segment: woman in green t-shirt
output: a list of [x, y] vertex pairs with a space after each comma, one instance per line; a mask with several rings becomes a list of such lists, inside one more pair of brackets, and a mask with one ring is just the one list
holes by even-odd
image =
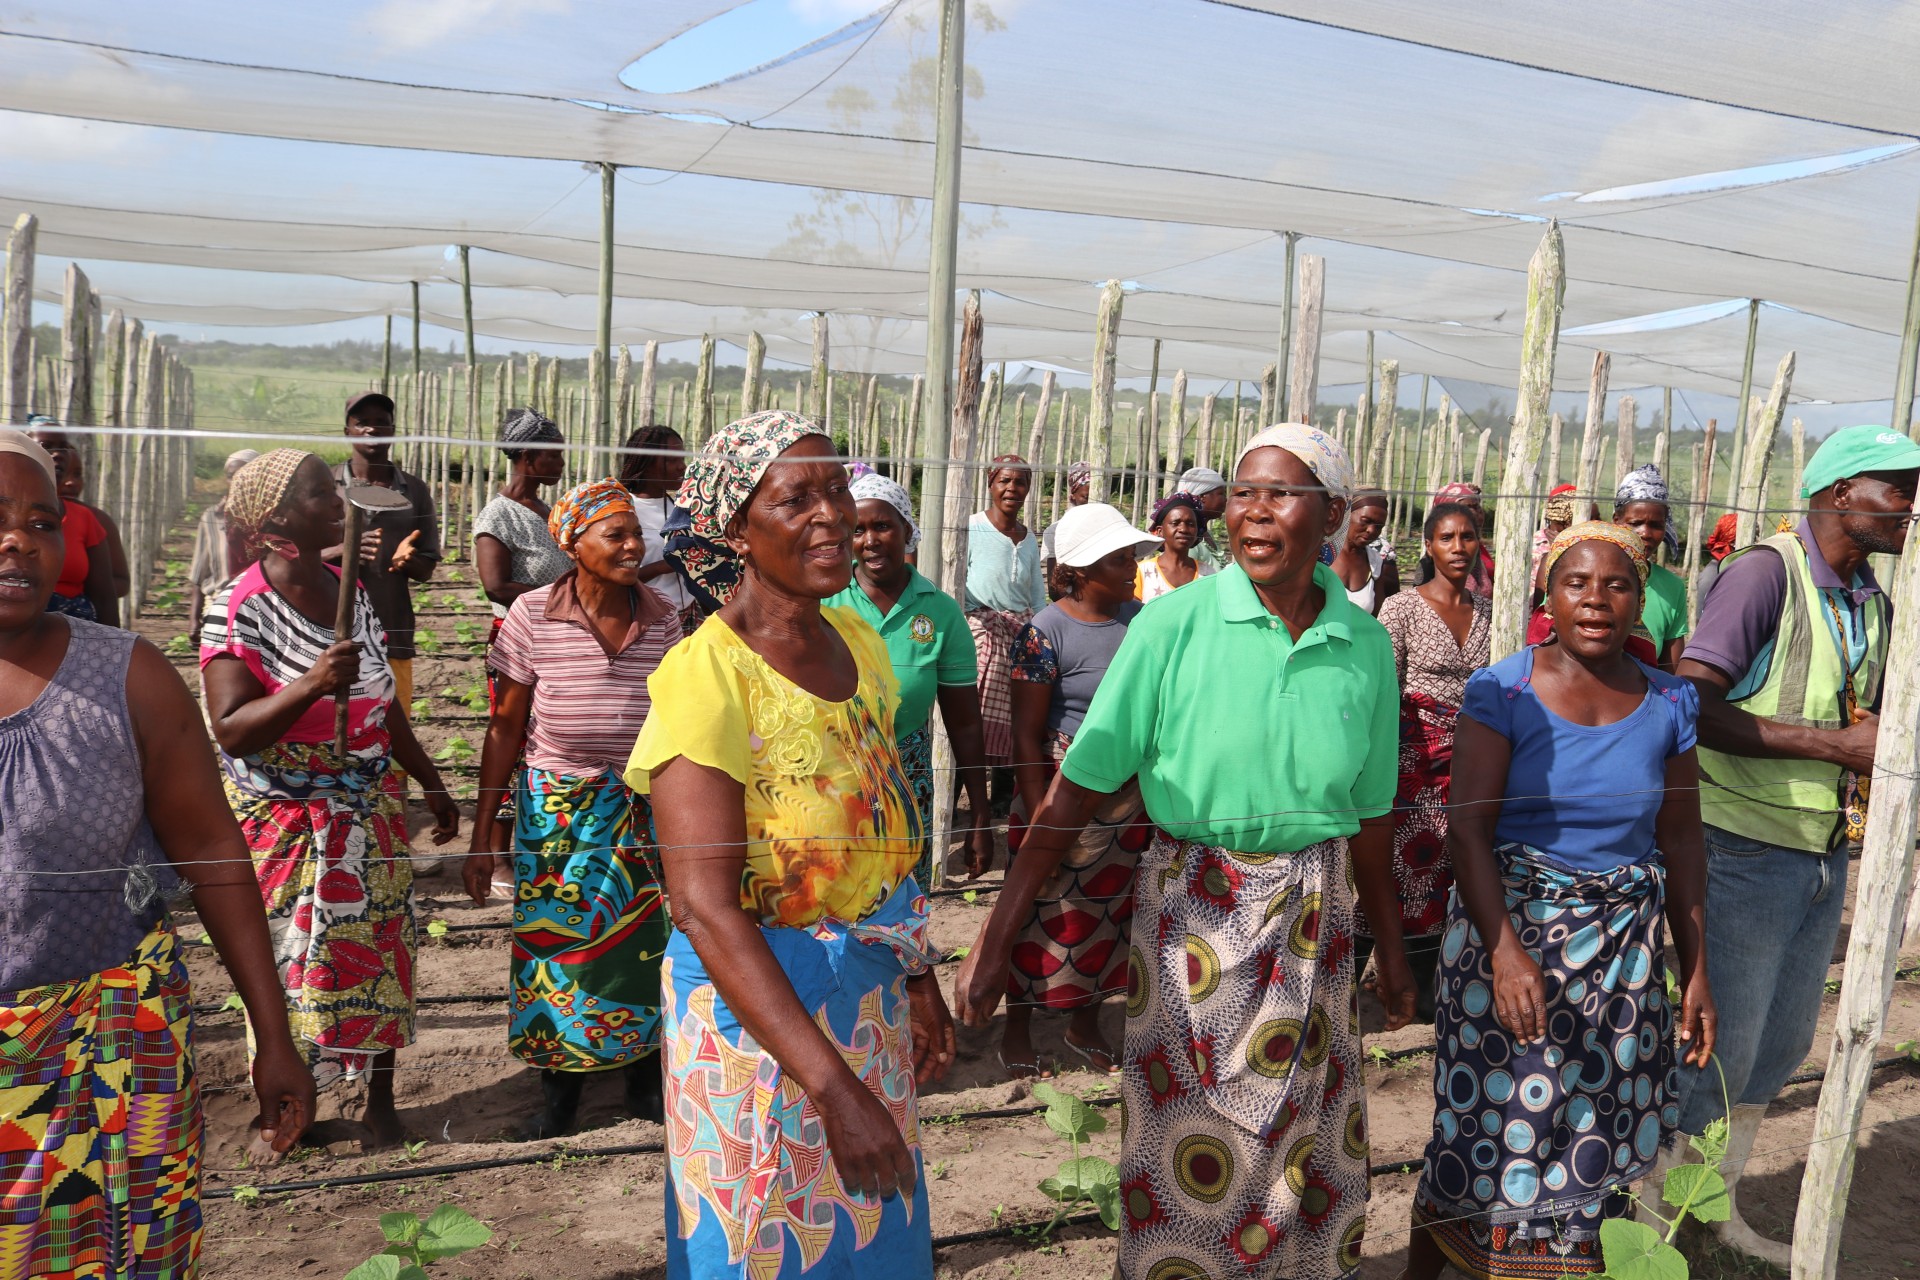
[[1656, 562], [1657, 553], [1664, 544], [1670, 556], [1678, 556], [1678, 537], [1672, 528], [1668, 485], [1658, 468], [1650, 464], [1631, 471], [1617, 487], [1612, 523], [1633, 529], [1644, 541], [1649, 560], [1643, 612], [1633, 634], [1649, 641], [1656, 655], [1655, 665], [1671, 674], [1679, 658], [1688, 629], [1686, 585], [1680, 577]]

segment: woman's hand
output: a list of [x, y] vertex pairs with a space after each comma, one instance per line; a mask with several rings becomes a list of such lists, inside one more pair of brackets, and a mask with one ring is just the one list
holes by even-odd
[[460, 820], [460, 810], [442, 785], [425, 787], [425, 803], [436, 820], [432, 838], [434, 846], [443, 846], [457, 837]]
[[288, 1041], [277, 1037], [262, 1042], [251, 1068], [252, 1081], [259, 1107], [258, 1122], [261, 1140], [270, 1145], [274, 1152], [283, 1154], [292, 1148], [310, 1124], [315, 1113], [316, 1088], [311, 1073]]
[[357, 678], [360, 666], [360, 644], [353, 640], [342, 640], [331, 644], [321, 655], [306, 677], [320, 696], [333, 695], [344, 689], [350, 689]]
[[1517, 938], [1509, 931], [1505, 939], [1496, 944], [1490, 957], [1494, 983], [1494, 1001], [1498, 1019], [1523, 1047], [1544, 1038], [1546, 1017], [1544, 1002], [1544, 979], [1539, 965], [1521, 946]]
[[1386, 1011], [1385, 1030], [1392, 1031], [1408, 1025], [1413, 1019], [1416, 1006], [1416, 984], [1405, 955], [1404, 946], [1389, 947], [1382, 945], [1375, 949], [1376, 994]]
[[992, 867], [995, 851], [994, 831], [989, 823], [978, 827], [970, 833], [965, 856], [965, 865], [969, 881], [977, 879]]
[[862, 1082], [848, 1074], [847, 1084], [831, 1096], [816, 1096], [815, 1105], [827, 1134], [827, 1144], [844, 1188], [876, 1198], [913, 1194], [917, 1167], [889, 1111]]
[[1717, 1011], [1703, 966], [1701, 972], [1684, 986], [1677, 1039], [1689, 1049], [1683, 1056], [1683, 1062], [1703, 1068], [1709, 1063], [1715, 1046], [1717, 1030]]
[[909, 1019], [913, 1045], [916, 1084], [922, 1086], [944, 1077], [953, 1062], [956, 1051], [955, 1034], [951, 1016], [935, 976], [929, 972], [908, 979], [906, 985], [909, 1002]]
[[1010, 957], [1003, 953], [994, 955], [994, 949], [987, 945], [988, 925], [983, 924], [971, 949], [963, 960], [956, 979], [956, 1002], [963, 1024], [970, 1027], [981, 1028], [988, 1026], [1007, 986]]

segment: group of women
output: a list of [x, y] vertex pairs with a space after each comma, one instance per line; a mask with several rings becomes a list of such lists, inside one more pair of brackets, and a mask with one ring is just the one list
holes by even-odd
[[[723, 427], [691, 459], [664, 433], [639, 439], [627, 473], [542, 502], [562, 441], [537, 413], [508, 421], [514, 471], [475, 540], [486, 593], [503, 606], [489, 655], [493, 702], [465, 886], [484, 901], [507, 863], [514, 902], [510, 1049], [543, 1074], [530, 1137], [571, 1129], [587, 1074], [621, 1068], [631, 1109], [666, 1122], [670, 1275], [932, 1275], [915, 1097], [954, 1060], [955, 1034], [926, 931], [935, 781], [921, 741], [938, 703], [975, 822], [966, 870], [989, 864], [987, 767], [1014, 770], [1009, 876], [956, 981], [961, 1019], [981, 1027], [1007, 998], [1006, 1068], [1037, 1075], [1027, 1010], [1068, 1010], [1067, 1046], [1120, 1081], [1122, 1276], [1352, 1276], [1366, 1227], [1368, 1145], [1355, 992], [1367, 949], [1390, 1029], [1430, 1007], [1438, 1033], [1435, 1125], [1415, 1209], [1409, 1273], [1560, 1274], [1598, 1270], [1597, 1229], [1673, 1126], [1674, 1041], [1704, 1063], [1715, 1034], [1700, 945], [1704, 892], [1689, 687], [1626, 652], [1648, 602], [1650, 524], [1570, 523], [1542, 559], [1547, 640], [1491, 667], [1478, 493], [1435, 495], [1417, 586], [1401, 592], [1363, 542], [1380, 510], [1333, 439], [1289, 423], [1250, 439], [1222, 484], [1227, 553], [1217, 573], [1196, 564], [1211, 513], [1189, 493], [1155, 505], [1152, 536], [1103, 503], [1080, 503], [1049, 533], [1054, 601], [1022, 511], [1031, 474], [1017, 457], [995, 460], [964, 615], [910, 565], [917, 530], [906, 491], [875, 473], [851, 475], [820, 427], [777, 410]], [[142, 1274], [190, 1275], [198, 1239], [198, 1125], [185, 980], [161, 896], [182, 875], [246, 1003], [262, 1142], [284, 1150], [311, 1124], [315, 1084], [363, 1074], [372, 1137], [397, 1137], [391, 1067], [413, 1035], [413, 911], [400, 770], [420, 784], [443, 844], [459, 814], [393, 698], [379, 626], [361, 592], [349, 641], [332, 636], [342, 502], [321, 460], [290, 449], [262, 454], [234, 476], [227, 516], [257, 559], [208, 606], [200, 660], [225, 803], [184, 687], [156, 651], [125, 634], [47, 611], [63, 549], [55, 460], [24, 436], [0, 436], [0, 757], [10, 796], [48, 796], [0, 830], [0, 1096], [9, 1117], [0, 1158], [32, 1204], [0, 1222], [0, 1251], [45, 1250], [48, 1274], [81, 1273], [89, 1258], [169, 1260]], [[57, 838], [58, 797], [82, 791], [120, 816]], [[35, 1163], [32, 1152], [76, 1149], [58, 1116], [79, 1111], [86, 1163]], [[1662, 987], [1664, 910], [1683, 996], [1677, 1018]], [[1101, 1039], [1099, 1001], [1125, 995], [1124, 1044]], [[48, 929], [69, 902], [100, 924], [87, 936]], [[334, 706], [344, 692], [350, 739], [333, 751]]]

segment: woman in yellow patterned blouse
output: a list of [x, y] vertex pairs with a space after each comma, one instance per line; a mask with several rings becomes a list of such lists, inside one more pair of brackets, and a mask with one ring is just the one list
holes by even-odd
[[676, 500], [692, 524], [669, 540], [668, 557], [724, 606], [670, 653], [649, 681], [652, 706], [626, 774], [631, 786], [651, 796], [675, 925], [662, 970], [668, 1152], [668, 1272], [671, 1277], [932, 1277], [931, 1233], [918, 1149], [916, 1086], [944, 1073], [954, 1054], [951, 1018], [929, 966], [925, 901], [911, 877], [924, 832], [891, 732], [898, 689], [883, 641], [854, 611], [820, 606], [850, 582], [855, 504], [830, 440], [806, 419], [776, 410], [729, 424], [692, 463]]

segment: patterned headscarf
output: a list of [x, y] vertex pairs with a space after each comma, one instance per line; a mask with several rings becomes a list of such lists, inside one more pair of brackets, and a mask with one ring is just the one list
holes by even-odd
[[921, 534], [913, 515], [910, 496], [907, 490], [897, 482], [870, 470], [855, 477], [850, 487], [851, 494], [856, 501], [878, 500], [893, 506], [906, 524], [908, 533], [905, 549], [907, 554], [912, 554], [920, 544]]
[[1587, 521], [1571, 526], [1556, 537], [1548, 548], [1545, 561], [1546, 574], [1550, 575], [1555, 564], [1565, 553], [1580, 542], [1597, 540], [1611, 543], [1626, 552], [1634, 565], [1643, 589], [1649, 572], [1649, 560], [1643, 540], [1633, 530], [1604, 521]]
[[578, 484], [555, 500], [551, 506], [548, 523], [549, 531], [562, 551], [574, 558], [574, 547], [584, 530], [593, 523], [623, 511], [632, 513], [634, 509], [630, 493], [618, 480], [604, 479]]
[[1197, 496], [1201, 496], [1226, 487], [1226, 480], [1214, 468], [1203, 466], [1195, 466], [1182, 474], [1176, 486], [1176, 490]]
[[[1649, 464], [1637, 468], [1624, 477], [1616, 488], [1615, 511], [1634, 502], [1656, 502], [1670, 507], [1669, 486], [1656, 466]], [[1665, 532], [1664, 539], [1670, 554], [1678, 556], [1679, 548], [1678, 533], [1669, 525]]]
[[1196, 496], [1191, 493], [1177, 490], [1154, 503], [1147, 527], [1149, 531], [1158, 529], [1169, 513], [1177, 507], [1184, 507], [1193, 512], [1197, 523], [1203, 521]]
[[280, 508], [301, 465], [317, 455], [298, 449], [281, 448], [266, 452], [239, 469], [230, 482], [226, 502], [226, 510], [232, 528], [239, 533], [251, 555], [270, 543], [282, 541], [262, 536], [262, 527]]
[[1093, 469], [1090, 462], [1082, 461], [1075, 461], [1068, 466], [1066, 474], [1069, 488], [1077, 487], [1090, 484]]
[[1444, 485], [1434, 493], [1432, 501], [1435, 505], [1445, 502], [1461, 502], [1465, 499], [1482, 497], [1482, 487], [1471, 482], [1457, 481]]
[[1031, 475], [1031, 467], [1025, 458], [1015, 453], [1007, 453], [992, 458], [988, 466], [987, 475], [989, 482], [998, 470], [1009, 468], [1017, 469]]
[[768, 410], [735, 421], [718, 431], [689, 462], [685, 478], [675, 497], [675, 506], [686, 513], [685, 527], [671, 517], [666, 526], [666, 558], [674, 563], [704, 609], [710, 613], [725, 604], [740, 584], [740, 561], [725, 541], [727, 525], [745, 505], [772, 462], [803, 437], [828, 434], [809, 419], [788, 411]]
[[528, 451], [523, 446], [535, 444], [560, 444], [565, 440], [557, 425], [550, 419], [532, 408], [517, 408], [509, 411], [500, 431], [500, 442], [505, 447], [502, 451], [511, 460], [516, 460]]
[[[1278, 447], [1292, 454], [1303, 463], [1332, 498], [1348, 499], [1353, 489], [1353, 473], [1350, 461], [1343, 448], [1331, 437], [1311, 425], [1282, 422], [1256, 433], [1236, 455], [1233, 470], [1236, 475], [1244, 459], [1257, 448]], [[1328, 542], [1334, 546], [1342, 545], [1351, 511], [1349, 504], [1339, 525], [1328, 537]]]
[[1578, 486], [1571, 484], [1561, 484], [1551, 490], [1544, 509], [1544, 518], [1547, 522], [1571, 525], [1574, 521], [1574, 496]]

